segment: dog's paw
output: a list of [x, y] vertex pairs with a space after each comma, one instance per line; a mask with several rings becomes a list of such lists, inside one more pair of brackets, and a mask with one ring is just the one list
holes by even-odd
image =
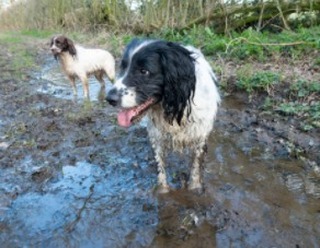
[[199, 194], [203, 193], [204, 191], [202, 184], [200, 182], [194, 183], [196, 182], [191, 182], [188, 186], [188, 190], [192, 191]]
[[171, 188], [167, 185], [158, 185], [157, 189], [156, 190], [158, 193], [163, 194], [169, 193], [170, 189]]

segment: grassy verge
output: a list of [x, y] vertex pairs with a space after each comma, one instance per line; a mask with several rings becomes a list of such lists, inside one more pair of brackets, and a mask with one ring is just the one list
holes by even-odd
[[294, 58], [305, 55], [306, 52], [312, 51], [315, 49], [320, 49], [320, 27], [306, 28], [299, 29], [295, 32], [289, 31], [284, 31], [280, 33], [262, 32], [258, 32], [251, 28], [248, 29], [241, 33], [232, 32], [229, 36], [215, 34], [210, 28], [204, 27], [195, 27], [190, 30], [185, 30], [180, 32], [176, 32], [173, 30], [165, 30], [155, 35], [156, 37], [160, 37], [174, 41], [192, 44], [201, 48], [206, 55], [219, 55], [225, 58], [231, 58], [239, 60], [252, 59], [262, 61], [266, 61], [271, 56], [285, 56]]
[[6, 32], [4, 33], [0, 33], [0, 45], [3, 51], [9, 54], [10, 59], [6, 61], [2, 66], [2, 71], [9, 71], [19, 76], [19, 78], [22, 78], [25, 71], [35, 69], [37, 68], [36, 58], [37, 52], [37, 47], [34, 43], [33, 47], [30, 41], [35, 39], [27, 36], [20, 32]]

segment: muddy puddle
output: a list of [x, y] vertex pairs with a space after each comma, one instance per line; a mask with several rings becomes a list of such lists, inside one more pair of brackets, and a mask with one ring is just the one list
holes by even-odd
[[[210, 137], [205, 165], [204, 176], [205, 193], [198, 194], [182, 189], [184, 174], [188, 173], [187, 159], [180, 156], [170, 155], [168, 162], [168, 171], [170, 184], [173, 189], [170, 193], [163, 195], [156, 194], [156, 165], [144, 125], [138, 125], [125, 130], [117, 127], [115, 120], [100, 124], [100, 117], [95, 117], [95, 127], [101, 132], [90, 142], [83, 141], [79, 146], [73, 138], [64, 137], [57, 146], [41, 152], [46, 159], [40, 160], [30, 154], [26, 154], [11, 167], [1, 166], [0, 197], [0, 235], [1, 247], [176, 247], [320, 247], [320, 181], [318, 172], [305, 166], [304, 162], [276, 154], [268, 147], [252, 141], [250, 134], [229, 124], [240, 116], [231, 116], [224, 114], [233, 110], [241, 111], [242, 106], [232, 98], [225, 98], [216, 124], [216, 128]], [[42, 72], [36, 75], [40, 85], [35, 85], [35, 92], [48, 94], [63, 99], [72, 99], [71, 89], [69, 84], [50, 72], [52, 67], [58, 67], [53, 60], [47, 60]], [[99, 89], [99, 84], [95, 81], [90, 87], [92, 99]], [[107, 106], [107, 113], [114, 116], [113, 110]], [[82, 88], [79, 84], [79, 96], [82, 96]], [[55, 161], [55, 168], [51, 166], [50, 161]]]

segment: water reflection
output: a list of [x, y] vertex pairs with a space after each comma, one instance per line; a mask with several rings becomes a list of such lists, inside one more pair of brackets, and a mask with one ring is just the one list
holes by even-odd
[[[72, 90], [70, 83], [67, 78], [62, 72], [59, 64], [53, 58], [49, 57], [46, 60], [42, 68], [41, 72], [36, 73], [37, 79], [42, 81], [41, 86], [36, 91], [46, 94], [52, 95], [59, 98], [67, 99], [76, 101], [79, 100], [83, 100], [83, 89], [81, 81], [78, 78], [76, 82], [77, 94], [77, 99], [75, 99], [73, 95]], [[113, 86], [106, 76], [104, 79], [106, 84], [105, 88], [101, 87], [97, 80], [93, 76], [88, 78], [90, 97], [91, 101], [99, 101], [101, 102], [105, 100], [105, 92]]]

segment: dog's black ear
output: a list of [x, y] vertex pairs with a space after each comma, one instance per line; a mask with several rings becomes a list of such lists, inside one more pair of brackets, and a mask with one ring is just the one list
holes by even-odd
[[194, 59], [191, 55], [190, 51], [178, 44], [170, 42], [167, 42], [165, 46], [161, 49], [159, 53], [164, 77], [164, 95], [162, 100], [162, 104], [164, 111], [165, 118], [171, 125], [175, 119], [180, 126], [184, 113], [186, 107], [187, 109], [187, 116], [189, 116], [191, 109], [191, 102], [194, 95], [196, 81]]
[[68, 38], [66, 38], [67, 49], [72, 56], [76, 56], [77, 54], [75, 46], [72, 40]]

